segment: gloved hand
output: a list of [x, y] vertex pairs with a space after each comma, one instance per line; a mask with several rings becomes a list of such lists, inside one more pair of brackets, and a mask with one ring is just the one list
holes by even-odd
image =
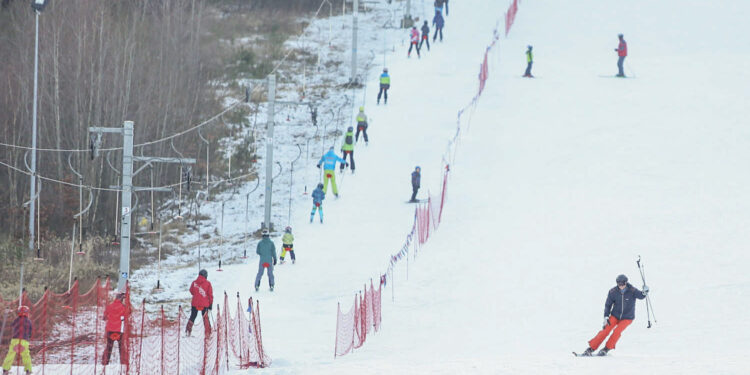
[[273, 262], [274, 267], [277, 263], [277, 259], [274, 259]]
[[317, 164], [316, 166], [319, 170], [320, 168], [320, 164]]
[[616, 52], [618, 52], [618, 49], [616, 48], [613, 50]]
[[208, 304], [210, 305], [207, 307], [208, 310], [212, 310], [212, 304]]
[[648, 286], [644, 284], [643, 289], [642, 287], [642, 291], [644, 295], [648, 295], [649, 291], [649, 287]]
[[604, 317], [604, 319], [602, 329], [606, 328], [607, 325], [609, 325], [609, 317]]

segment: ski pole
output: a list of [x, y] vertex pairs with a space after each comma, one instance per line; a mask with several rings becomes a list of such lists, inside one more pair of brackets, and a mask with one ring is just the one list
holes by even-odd
[[[646, 295], [646, 303], [648, 323], [647, 328], [651, 328], [651, 316], [655, 317], [654, 318], [654, 323], [658, 322], [657, 321], [654, 314], [653, 315], [653, 310], [649, 295]], [[644, 285], [646, 285], [645, 278], [645, 268], [641, 264], [641, 258], [639, 254], [637, 261], [637, 265]]]

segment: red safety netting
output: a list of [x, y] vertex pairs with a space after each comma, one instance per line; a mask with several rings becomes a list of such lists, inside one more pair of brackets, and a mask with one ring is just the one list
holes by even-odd
[[376, 333], [380, 329], [381, 317], [381, 298], [382, 284], [379, 284], [379, 289], [375, 291], [372, 281], [369, 289], [365, 284], [364, 293], [360, 293], [354, 297], [354, 304], [348, 312], [342, 313], [340, 304], [338, 305], [336, 338], [335, 351], [335, 357], [344, 355], [348, 353], [353, 349], [360, 348], [365, 342], [368, 334], [373, 328]]
[[[248, 304], [249, 320], [244, 314], [238, 294], [235, 317], [230, 314], [229, 300], [225, 293], [223, 308], [217, 307], [214, 321], [208, 313], [202, 321], [197, 319], [192, 336], [187, 338], [183, 333], [189, 316], [180, 308], [175, 319], [168, 319], [162, 306], [155, 313], [147, 312], [145, 300], [135, 307], [130, 303], [130, 294], [126, 293], [125, 304], [128, 309], [121, 341], [124, 345], [124, 358], [120, 358], [119, 342], [114, 342], [108, 366], [102, 365], [106, 342], [105, 322], [102, 318], [106, 306], [113, 301], [109, 278], [103, 282], [99, 280], [87, 293], [79, 294], [77, 281], [67, 293], [55, 294], [48, 290], [36, 303], [32, 303], [24, 292], [22, 304], [30, 307], [33, 330], [30, 342], [30, 350], [35, 374], [198, 374], [222, 374], [232, 369], [269, 366], [271, 361], [263, 350], [258, 305], [253, 309], [251, 299]], [[2, 313], [0, 325], [0, 355], [5, 356], [12, 336], [11, 326], [19, 304], [18, 300], [8, 301], [0, 299]], [[20, 366], [20, 356], [16, 355], [15, 366]]]
[[505, 16], [505, 35], [507, 36], [514, 22], [518, 9], [518, 0], [513, 0]]

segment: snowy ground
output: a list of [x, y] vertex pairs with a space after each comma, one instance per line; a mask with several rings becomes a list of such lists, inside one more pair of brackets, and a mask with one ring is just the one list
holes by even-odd
[[[443, 224], [410, 267], [407, 281], [404, 266], [397, 268], [393, 298], [390, 287], [384, 294], [382, 331], [370, 336], [363, 347], [344, 357], [333, 360], [337, 301], [348, 310], [355, 292], [385, 269], [390, 255], [398, 250], [412, 222], [413, 206], [404, 203], [410, 193], [409, 174], [416, 164], [423, 168], [423, 189], [439, 190], [441, 156], [455, 128], [456, 113], [474, 94], [479, 62], [497, 21], [502, 18], [508, 2], [468, 0], [451, 2], [443, 41], [420, 59], [408, 59], [397, 30], [384, 33], [396, 51], [385, 58], [393, 79], [389, 106], [373, 105], [378, 65], [369, 70], [366, 109], [373, 118], [370, 147], [356, 147], [357, 174], [340, 178], [341, 198], [328, 196], [324, 204], [326, 224], [309, 224], [309, 197], [294, 205], [291, 223], [295, 230], [298, 264], [277, 266], [277, 291], [268, 293], [266, 278], [259, 294], [265, 348], [274, 361], [271, 367], [258, 372], [273, 374], [435, 373], [654, 374], [746, 374], [750, 361], [744, 353], [750, 342], [750, 321], [743, 314], [750, 306], [750, 256], [747, 252], [750, 197], [744, 188], [750, 181], [745, 168], [750, 132], [745, 125], [750, 77], [744, 68], [750, 37], [742, 25], [750, 9], [748, 2], [642, 1], [583, 0], [573, 3], [523, 0], [513, 29], [491, 57], [490, 79], [467, 132], [463, 133], [450, 183]], [[618, 273], [626, 273], [637, 287], [641, 286], [634, 259], [643, 256], [658, 323], [647, 330], [645, 305], [639, 301], [635, 319], [609, 358], [574, 358], [569, 352], [583, 350], [600, 326], [605, 295]], [[248, 292], [257, 269], [255, 257], [210, 275], [216, 290]], [[621, 80], [600, 76], [616, 74], [614, 48], [620, 31], [630, 44], [626, 73], [636, 78]], [[528, 43], [536, 48], [535, 80], [520, 78], [526, 65], [523, 52]], [[314, 180], [315, 166], [305, 165], [301, 173]]]

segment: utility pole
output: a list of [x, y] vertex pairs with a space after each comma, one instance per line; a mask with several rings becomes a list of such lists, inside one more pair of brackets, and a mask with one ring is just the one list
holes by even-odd
[[273, 137], [274, 133], [274, 127], [276, 79], [275, 73], [268, 76], [268, 100], [269, 104], [267, 125], [266, 146], [267, 155], [266, 158], [266, 171], [265, 194], [265, 211], [263, 229], [272, 230], [271, 215], [272, 194], [273, 174], [273, 153], [274, 141]]
[[[35, 43], [34, 66], [34, 81], [33, 94], [32, 117], [32, 147], [30, 185], [30, 193], [29, 230], [30, 234], [29, 239], [29, 250], [34, 251], [35, 225], [35, 214], [36, 206], [35, 202], [36, 192], [36, 163], [37, 133], [38, 77], [39, 33], [39, 19], [40, 13], [43, 8], [43, 4], [38, 8], [35, 7]], [[32, 2], [32, 7], [36, 4]]]
[[[132, 178], [140, 172], [155, 162], [187, 164], [195, 164], [195, 159], [187, 158], [133, 156], [133, 147], [134, 125], [133, 121], [125, 121], [122, 128], [89, 127], [89, 132], [98, 133], [100, 137], [102, 133], [118, 133], [123, 135], [122, 182], [122, 186], [116, 186], [112, 188], [121, 189], [122, 195], [121, 223], [120, 240], [120, 261], [118, 282], [117, 287], [120, 292], [124, 293], [130, 273], [130, 244], [132, 209], [132, 193], [135, 191], [162, 191], [171, 192], [172, 190], [168, 188], [136, 187], [132, 186]], [[134, 172], [132, 164], [137, 161], [146, 163]]]
[[358, 8], [359, 0], [353, 0], [353, 14], [352, 12], [353, 20], [353, 31], [352, 48], [352, 52], [351, 73], [350, 82], [354, 84], [357, 82], [357, 75], [356, 77], [357, 69], [357, 48], [358, 18]]
[[403, 28], [407, 28], [412, 27], [414, 23], [412, 19], [411, 10], [411, 0], [407, 0], [406, 3], [406, 9], [402, 23]]

